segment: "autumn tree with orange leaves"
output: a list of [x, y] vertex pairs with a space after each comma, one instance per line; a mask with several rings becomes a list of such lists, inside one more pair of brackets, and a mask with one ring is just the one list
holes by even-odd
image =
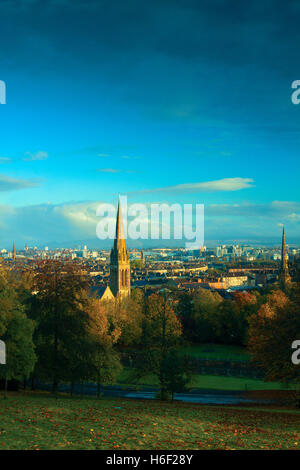
[[265, 370], [265, 379], [271, 381], [276, 381], [300, 385], [300, 366], [292, 363], [291, 357], [293, 353], [292, 344], [295, 340], [300, 340], [300, 304], [290, 299], [280, 290], [275, 290], [269, 295], [266, 302], [262, 305], [256, 314], [251, 315], [249, 321], [250, 325], [249, 334], [249, 349], [252, 355], [253, 361]]
[[100, 398], [101, 384], [110, 383], [115, 380], [115, 379], [121, 370], [121, 366], [119, 356], [115, 348], [115, 346], [121, 335], [121, 331], [120, 327], [109, 320], [105, 308], [98, 298], [91, 298], [88, 310], [89, 319], [87, 332], [88, 334], [90, 346], [88, 363], [89, 361], [90, 378], [97, 383], [97, 397]]

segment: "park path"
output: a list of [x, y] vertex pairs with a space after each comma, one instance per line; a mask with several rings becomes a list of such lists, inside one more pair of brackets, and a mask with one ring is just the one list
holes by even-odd
[[[195, 389], [191, 392], [187, 393], [174, 393], [174, 400], [190, 403], [221, 405], [233, 405], [257, 403], [258, 404], [267, 404], [272, 402], [270, 400], [260, 399], [259, 400], [249, 398], [243, 391], [227, 390], [199, 389]], [[155, 399], [159, 388], [151, 387], [143, 387], [142, 389], [138, 390], [129, 387], [113, 386], [102, 386], [101, 389], [102, 395], [106, 397], [115, 397], [135, 399]], [[95, 396], [97, 393], [97, 386], [92, 383], [85, 383], [83, 388], [79, 385], [75, 385], [74, 390], [74, 394], [79, 395], [81, 394]], [[67, 384], [60, 384], [58, 391], [61, 392], [68, 393], [71, 387]], [[38, 383], [36, 388], [44, 390], [51, 390], [51, 384], [46, 384]]]

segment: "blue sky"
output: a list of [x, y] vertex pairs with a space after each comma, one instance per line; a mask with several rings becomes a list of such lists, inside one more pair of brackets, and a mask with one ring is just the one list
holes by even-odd
[[299, 158], [300, 130], [300, 107], [291, 103], [291, 83], [300, 77], [299, 45], [300, 41], [300, 4], [294, 0], [285, 5], [279, 0], [243, 2], [227, 0], [151, 0], [147, 1], [1, 0], [0, 5], [0, 77], [7, 85], [7, 104], [0, 107], [0, 245], [9, 247], [13, 238], [20, 249], [25, 243], [40, 245], [88, 240], [90, 245], [101, 246], [95, 235], [97, 202], [115, 202], [118, 193], [127, 194], [130, 202], [205, 203], [205, 237], [207, 243], [241, 240], [259, 243], [275, 243], [280, 240], [281, 224], [286, 226], [288, 242], [300, 243]]

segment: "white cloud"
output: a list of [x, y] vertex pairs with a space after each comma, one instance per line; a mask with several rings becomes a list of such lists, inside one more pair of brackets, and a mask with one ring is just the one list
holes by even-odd
[[87, 229], [92, 226], [94, 229], [99, 219], [96, 215], [96, 211], [99, 204], [95, 202], [84, 202], [80, 203], [74, 203], [64, 204], [55, 208], [56, 213], [66, 218], [70, 223], [81, 227], [86, 226], [86, 230]]
[[287, 216], [287, 217], [290, 221], [295, 222], [296, 222], [300, 221], [300, 213], [292, 213]]
[[35, 153], [27, 152], [25, 153], [25, 157], [22, 159], [25, 161], [31, 161], [46, 160], [48, 157], [48, 153], [44, 151], [38, 151]]
[[282, 218], [289, 219], [292, 221], [296, 221], [300, 212], [300, 203], [291, 201], [273, 201], [269, 203], [257, 204], [252, 203], [234, 204], [211, 204], [205, 207], [206, 215], [212, 217], [222, 217], [226, 216], [237, 217], [260, 217], [265, 219], [272, 218]]
[[109, 168], [103, 168], [95, 170], [98, 172], [109, 173], [120, 173], [121, 170], [117, 169]]
[[8, 175], [1, 174], [0, 177], [0, 192], [12, 191], [17, 190], [29, 188], [33, 187], [38, 186], [39, 182], [35, 180], [15, 179], [15, 178], [7, 176]]
[[236, 177], [234, 178], [225, 178], [223, 179], [205, 182], [191, 183], [181, 184], [177, 185], [138, 191], [137, 193], [178, 193], [197, 193], [208, 192], [231, 191], [235, 191], [249, 188], [254, 187], [254, 180], [251, 178], [244, 178]]
[[[96, 245], [103, 246], [96, 236], [96, 228], [100, 218], [95, 214], [100, 202], [88, 201], [86, 202], [72, 202], [61, 204], [44, 204], [20, 207], [0, 206], [0, 247], [9, 248], [10, 241], [14, 239], [19, 245], [23, 245], [27, 242], [31, 244], [54, 244], [60, 246], [65, 243], [73, 243], [84, 240], [90, 240]], [[285, 224], [288, 241], [299, 240], [300, 202], [275, 201], [267, 204], [256, 204], [210, 205], [205, 208], [205, 233], [206, 239], [224, 241], [231, 239], [242, 239], [247, 242], [266, 240], [267, 242], [280, 241], [281, 233], [279, 229], [280, 224]], [[111, 241], [107, 240], [105, 247], [111, 246]], [[149, 202], [145, 205], [149, 211]], [[168, 241], [161, 241], [162, 245]]]
[[126, 160], [132, 159], [137, 160], [135, 159], [139, 159], [142, 157], [134, 156], [124, 155], [120, 157], [123, 159], [128, 159]]
[[96, 225], [99, 220], [96, 215], [97, 202], [81, 202], [83, 203], [48, 204], [44, 204], [20, 207], [0, 206], [0, 239], [2, 247], [7, 247], [12, 239], [21, 244], [29, 243], [38, 244], [57, 242], [58, 247], [60, 243], [67, 242], [71, 242], [85, 238], [91, 238], [96, 240]]

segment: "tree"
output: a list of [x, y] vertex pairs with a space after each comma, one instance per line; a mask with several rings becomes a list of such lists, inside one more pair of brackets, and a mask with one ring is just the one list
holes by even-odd
[[222, 297], [216, 292], [212, 292], [201, 288], [191, 294], [184, 294], [180, 297], [177, 308], [178, 313], [183, 325], [185, 337], [188, 339], [199, 343], [204, 342], [212, 342], [215, 340], [214, 325], [214, 317], [222, 301]]
[[21, 380], [29, 376], [32, 371], [33, 371], [36, 360], [36, 356], [34, 350], [33, 335], [34, 327], [34, 323], [28, 319], [22, 311], [15, 310], [10, 320], [5, 333], [2, 338], [6, 344], [6, 353], [7, 357], [6, 372], [6, 376], [8, 380], [13, 379]]
[[141, 340], [142, 350], [138, 357], [138, 374], [141, 376], [151, 373], [157, 376], [159, 381], [161, 390], [160, 394], [162, 399], [166, 399], [168, 391], [165, 366], [167, 359], [168, 353], [175, 348], [181, 335], [181, 325], [175, 314], [172, 306], [168, 300], [165, 294], [153, 294], [148, 299], [146, 305], [146, 310], [142, 326], [142, 338]]
[[244, 308], [248, 307], [252, 305], [256, 305], [256, 304], [258, 300], [259, 294], [256, 290], [255, 292], [234, 292], [233, 295], [233, 299], [237, 304], [240, 308]]
[[104, 307], [101, 303], [99, 299], [91, 298], [88, 309], [89, 319], [88, 332], [90, 345], [89, 354], [89, 362], [90, 378], [97, 383], [97, 396], [99, 399], [100, 393], [100, 389], [101, 383], [105, 383], [113, 381], [121, 371], [120, 358], [114, 347], [115, 343], [120, 339], [121, 331], [117, 325], [110, 324]]
[[192, 339], [194, 336], [194, 332], [193, 330], [195, 322], [194, 323], [193, 313], [194, 309], [193, 300], [191, 295], [183, 291], [179, 296], [178, 302], [176, 306], [176, 311], [181, 322], [184, 336], [188, 339]]
[[[71, 261], [51, 260], [46, 260], [39, 267], [35, 279], [35, 289], [36, 293], [32, 298], [30, 314], [37, 324], [35, 336], [38, 358], [35, 374], [43, 378], [52, 379], [52, 388], [53, 392], [57, 391], [59, 380], [73, 380], [81, 378], [84, 373], [84, 353], [86, 349], [86, 337], [83, 333], [86, 328], [88, 317], [86, 310], [88, 295], [88, 285], [81, 272], [80, 266]], [[83, 367], [78, 367], [80, 361]]]
[[216, 342], [224, 344], [241, 345], [245, 344], [245, 340], [248, 328], [248, 323], [245, 311], [239, 308], [239, 305], [235, 302], [231, 300], [224, 300], [217, 310], [212, 320], [213, 324], [215, 339]]
[[300, 374], [299, 366], [293, 364], [291, 358], [293, 351], [291, 348], [293, 342], [300, 339], [300, 304], [290, 299], [281, 290], [275, 290], [269, 295], [267, 300], [260, 308], [258, 312], [250, 317], [249, 342], [248, 346], [253, 358], [253, 361], [261, 367], [265, 372], [265, 379], [271, 381], [289, 382], [295, 384], [300, 385]]
[[143, 313], [145, 308], [144, 303], [144, 296], [142, 291], [138, 290], [140, 292], [133, 292], [133, 296], [125, 298], [121, 301], [118, 299], [114, 302], [108, 302], [104, 304], [108, 319], [113, 324], [118, 327], [121, 333], [118, 342], [118, 350], [125, 350], [132, 347], [136, 347], [141, 341]]
[[195, 373], [195, 368], [193, 362], [189, 356], [185, 356], [179, 353], [175, 350], [170, 350], [162, 361], [162, 373], [164, 376], [164, 380], [165, 388], [166, 392], [171, 394], [172, 402], [173, 400], [175, 392], [184, 392], [188, 390], [188, 386], [191, 382], [193, 373]]
[[14, 379], [21, 380], [25, 377], [29, 376], [33, 369], [36, 361], [36, 356], [34, 350], [33, 336], [34, 326], [34, 322], [27, 318], [23, 307], [19, 301], [16, 291], [11, 286], [9, 279], [9, 274], [5, 270], [1, 270], [0, 275], [0, 337], [6, 344], [6, 349], [7, 363], [5, 367], [1, 366], [1, 376], [7, 379]]
[[140, 269], [142, 269], [144, 266], [144, 264], [142, 260], [136, 259], [135, 260], [131, 260], [130, 262], [131, 268]]

